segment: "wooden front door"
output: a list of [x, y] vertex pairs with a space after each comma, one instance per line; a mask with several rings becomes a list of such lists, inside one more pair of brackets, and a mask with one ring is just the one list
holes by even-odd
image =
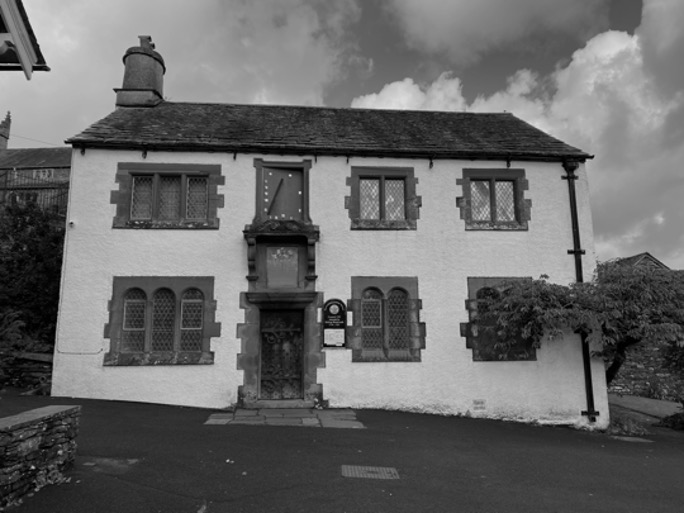
[[303, 362], [302, 357], [303, 353], [304, 337], [303, 328], [304, 314], [303, 310], [261, 310], [260, 330], [261, 334], [260, 367], [260, 383], [259, 400], [278, 400], [299, 399], [303, 398]]

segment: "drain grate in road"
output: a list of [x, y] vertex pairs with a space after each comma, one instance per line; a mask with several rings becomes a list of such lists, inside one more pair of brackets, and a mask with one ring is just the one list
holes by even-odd
[[399, 475], [396, 468], [390, 467], [355, 466], [348, 465], [342, 465], [342, 476], [345, 477], [359, 478], [374, 479], [399, 479]]

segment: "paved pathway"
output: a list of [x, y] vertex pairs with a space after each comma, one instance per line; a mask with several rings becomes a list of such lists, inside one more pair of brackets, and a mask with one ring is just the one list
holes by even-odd
[[211, 414], [204, 425], [258, 425], [281, 426], [299, 426], [333, 428], [360, 429], [366, 427], [357, 420], [356, 413], [349, 409], [330, 409], [326, 410], [308, 409], [239, 409], [234, 412], [218, 413]]
[[659, 400], [636, 396], [613, 394], [609, 394], [609, 403], [616, 406], [657, 418], [661, 418], [678, 413], [682, 412], [682, 408], [681, 404], [675, 402]]

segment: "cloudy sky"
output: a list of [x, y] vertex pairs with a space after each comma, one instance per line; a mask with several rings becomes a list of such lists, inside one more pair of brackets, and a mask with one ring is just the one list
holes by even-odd
[[21, 72], [0, 74], [0, 116], [13, 112], [11, 148], [58, 145], [113, 110], [115, 97], [112, 89], [121, 85], [123, 74], [122, 54], [138, 42], [137, 35], [151, 35], [167, 64], [164, 95], [171, 101], [258, 103], [499, 112], [507, 110], [555, 136], [597, 156], [588, 164], [597, 248], [600, 260], [648, 251], [671, 267], [684, 269], [684, 29], [684, 0], [195, 0], [23, 0], [51, 73], [37, 72], [28, 83]]

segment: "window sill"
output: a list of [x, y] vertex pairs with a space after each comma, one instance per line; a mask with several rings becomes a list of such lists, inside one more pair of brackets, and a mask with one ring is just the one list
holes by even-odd
[[480, 221], [471, 221], [466, 223], [465, 229], [468, 231], [528, 231], [528, 223], [526, 222], [521, 223], [517, 222], [508, 222], [506, 223], [502, 222]]
[[417, 230], [417, 225], [416, 220], [379, 220], [357, 219], [353, 219], [351, 223], [351, 230]]
[[174, 221], [126, 220], [115, 220], [112, 228], [125, 229], [189, 229], [193, 230], [200, 229], [219, 229], [219, 222], [217, 218], [213, 220], [183, 221]]
[[214, 353], [209, 351], [195, 352], [140, 352], [122, 353], [110, 352], [105, 354], [104, 359], [103, 366], [141, 366], [164, 365], [209, 365], [214, 363]]
[[412, 354], [407, 351], [393, 351], [386, 355], [383, 351], [366, 351], [352, 350], [352, 362], [357, 363], [383, 363], [406, 362], [421, 362], [420, 351], [416, 351], [417, 354]]

